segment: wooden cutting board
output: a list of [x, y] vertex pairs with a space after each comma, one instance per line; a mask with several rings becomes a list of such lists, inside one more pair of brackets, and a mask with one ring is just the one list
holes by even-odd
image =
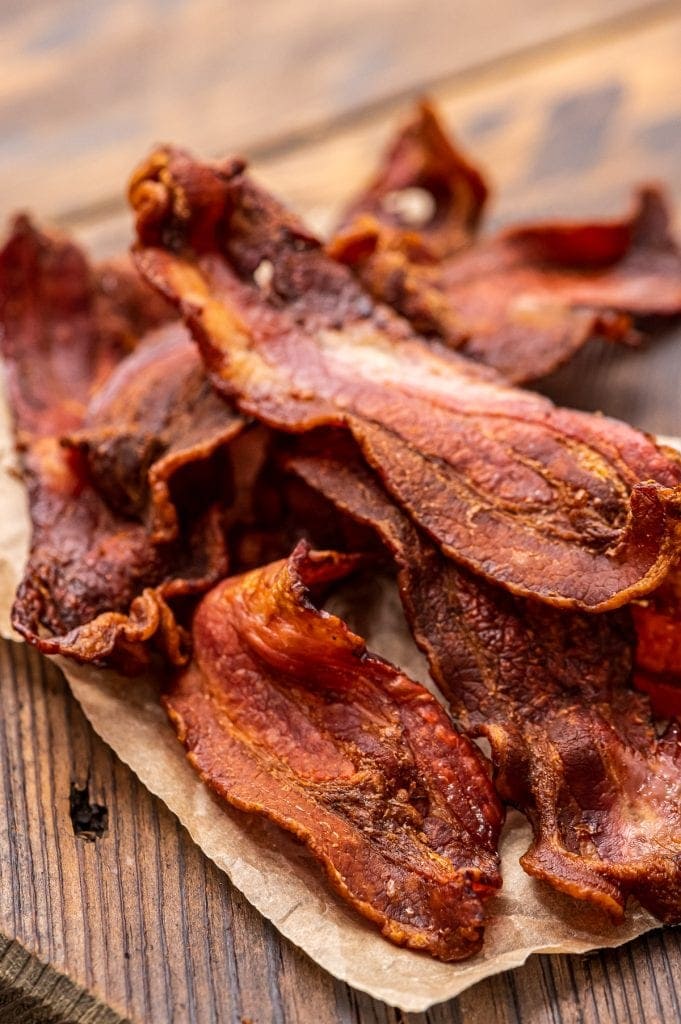
[[[0, 14], [3, 81], [0, 87], [0, 183], [4, 212], [27, 205], [75, 230], [101, 256], [126, 246], [130, 229], [122, 198], [123, 181], [132, 164], [161, 136], [185, 143], [212, 155], [236, 149], [253, 156], [259, 176], [323, 229], [372, 160], [410, 94], [429, 88], [462, 141], [488, 169], [498, 191], [493, 220], [552, 214], [616, 213], [625, 206], [631, 183], [652, 177], [668, 181], [681, 210], [681, 15], [677, 4], [619, 0], [457, 4], [431, 0], [350, 0], [321, 16], [311, 1], [218, 4], [217, 0], [95, 4], [72, 0], [58, 4], [7, 1]], [[0, 654], [0, 1023], [67, 1022], [158, 1024], [413, 1022], [483, 1024], [681, 1020], [681, 934], [671, 928], [652, 933], [621, 949], [579, 957], [535, 957], [523, 968], [495, 977], [424, 1015], [403, 1015], [336, 982], [276, 933], [198, 850], [181, 826], [92, 733], [57, 670], [23, 646], [2, 642]], [[681, 435], [681, 330], [676, 330], [638, 352], [593, 345], [542, 388], [559, 402], [610, 412], [655, 432]]]

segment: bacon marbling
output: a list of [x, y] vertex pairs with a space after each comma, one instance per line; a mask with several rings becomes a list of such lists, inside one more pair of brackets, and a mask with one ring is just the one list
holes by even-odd
[[362, 915], [375, 923], [389, 940], [449, 961], [469, 956], [481, 948], [485, 902], [500, 886], [497, 845], [503, 815], [480, 752], [453, 728], [443, 709], [427, 690], [369, 651], [343, 621], [314, 607], [309, 589], [347, 574], [357, 561], [351, 556], [311, 553], [302, 543], [289, 559], [222, 582], [201, 601], [193, 620], [194, 662], [176, 678], [166, 698], [166, 705], [192, 762], [206, 783], [232, 806], [265, 816], [299, 838], [324, 869], [333, 888]]
[[[137, 264], [150, 281], [179, 307], [198, 342], [212, 383], [243, 412], [283, 431], [298, 433], [320, 426], [343, 426], [351, 432], [391, 493], [447, 555], [516, 592], [565, 606], [606, 610], [654, 589], [667, 573], [678, 543], [681, 507], [681, 462], [635, 429], [609, 419], [556, 408], [544, 397], [508, 387], [492, 372], [446, 350], [434, 349], [388, 308], [372, 301], [347, 268], [330, 259], [300, 222], [251, 182], [239, 162], [202, 165], [180, 150], [161, 149], [133, 177], [130, 193], [138, 218]], [[259, 286], [253, 275], [265, 260], [270, 265], [266, 281]]]
[[424, 99], [391, 141], [375, 173], [369, 182], [349, 204], [342, 217], [342, 224], [349, 227], [359, 215], [370, 214], [385, 229], [402, 234], [405, 240], [411, 237], [417, 247], [426, 249], [429, 258], [442, 259], [469, 244], [480, 221], [489, 191], [483, 175], [459, 149], [444, 128], [433, 105]]

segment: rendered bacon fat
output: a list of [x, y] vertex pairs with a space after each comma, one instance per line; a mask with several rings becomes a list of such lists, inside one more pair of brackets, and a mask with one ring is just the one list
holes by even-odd
[[634, 633], [628, 615], [621, 612], [595, 616], [561, 610], [511, 596], [445, 559], [391, 502], [373, 476], [335, 439], [333, 443], [300, 445], [286, 465], [341, 510], [372, 526], [396, 559], [401, 596], [416, 639], [428, 657], [432, 673], [459, 720], [471, 734], [489, 739], [499, 795], [528, 815], [535, 833], [532, 845], [521, 861], [525, 870], [574, 897], [592, 902], [620, 920], [628, 895], [635, 895], [646, 908], [666, 922], [681, 922], [681, 748], [678, 725], [673, 722], [660, 740], [655, 733], [647, 701], [629, 688]]
[[[670, 233], [668, 212], [662, 192], [652, 187], [639, 191], [632, 214], [617, 221], [525, 224], [473, 244], [471, 225], [464, 220], [452, 223], [438, 213], [438, 197], [444, 190], [439, 178], [433, 188], [432, 219], [417, 227], [400, 226], [384, 210], [394, 178], [407, 197], [414, 187], [428, 190], [427, 177], [416, 162], [402, 157], [407, 141], [428, 151], [432, 137], [438, 138], [437, 152], [447, 145], [446, 135], [431, 107], [425, 116], [417, 117], [407, 133], [402, 132], [381, 165], [374, 188], [359, 196], [350, 208], [355, 216], [331, 243], [330, 253], [353, 267], [373, 295], [395, 307], [420, 330], [439, 339], [473, 359], [494, 367], [516, 384], [543, 377], [568, 360], [588, 340], [594, 336], [633, 343], [639, 338], [632, 322], [651, 316], [671, 317], [681, 313], [681, 254]], [[450, 163], [451, 190], [455, 190], [461, 178], [454, 162]]]
[[[90, 403], [101, 410], [103, 399], [94, 396], [129, 359], [142, 375], [145, 357], [156, 373], [137, 381], [139, 408], [148, 418], [137, 426], [147, 448], [129, 448], [124, 459], [107, 467], [109, 491], [117, 480], [139, 481], [172, 453], [179, 465], [204, 456], [207, 445], [226, 442], [240, 424], [223, 406], [221, 434], [203, 435], [200, 446], [189, 450], [178, 429], [161, 430], [152, 413], [164, 402], [159, 390], [170, 400], [192, 366], [199, 373], [195, 350], [181, 324], [175, 323], [127, 357], [137, 341], [137, 332], [171, 317], [171, 309], [152, 294], [132, 267], [92, 269], [80, 250], [68, 240], [40, 233], [24, 218], [18, 220], [0, 257], [0, 314], [3, 326], [3, 346], [16, 434], [28, 493], [32, 527], [31, 551], [24, 578], [17, 592], [12, 618], [15, 629], [44, 652], [66, 654], [79, 660], [110, 660], [126, 671], [136, 671], [147, 659], [147, 643], [156, 636], [172, 661], [183, 660], [183, 636], [167, 604], [168, 598], [203, 591], [226, 571], [226, 553], [217, 504], [187, 518], [182, 536], [166, 536], [167, 543], [156, 543], [141, 508], [137, 517], [108, 503], [96, 485], [82, 445], [68, 447], [62, 436], [76, 432], [88, 418]], [[115, 446], [126, 428], [111, 421], [109, 443]], [[130, 389], [121, 400], [133, 416]], [[166, 495], [165, 512], [174, 513], [174, 506]], [[167, 484], [170, 472], [159, 474]]]
[[356, 564], [351, 556], [312, 554], [301, 544], [289, 559], [222, 582], [202, 600], [193, 622], [194, 661], [176, 680], [165, 702], [190, 759], [208, 785], [233, 806], [265, 816], [302, 840], [324, 869], [334, 889], [393, 942], [426, 951], [445, 961], [471, 956], [482, 944], [484, 902], [501, 886], [496, 847], [503, 816], [481, 755], [467, 739], [456, 733], [438, 702], [422, 687], [370, 652], [339, 618], [314, 609], [307, 588], [344, 575]]
[[[558, 604], [604, 610], [653, 589], [667, 573], [679, 535], [681, 463], [634, 429], [605, 418], [558, 409], [542, 397], [507, 387], [493, 374], [452, 353], [435, 351], [387, 307], [374, 304], [347, 268], [329, 259], [301, 224], [248, 179], [239, 163], [200, 164], [181, 151], [162, 149], [135, 174], [130, 195], [138, 216], [138, 264], [148, 279], [179, 306], [198, 342], [212, 382], [243, 411], [282, 431], [301, 432], [322, 425], [347, 427], [396, 499], [448, 555], [521, 594], [534, 595]], [[268, 275], [257, 274], [252, 276], [266, 260]]]

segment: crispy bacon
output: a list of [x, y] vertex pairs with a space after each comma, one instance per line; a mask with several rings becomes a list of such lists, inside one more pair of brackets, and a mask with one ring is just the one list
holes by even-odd
[[416, 639], [428, 657], [431, 672], [469, 733], [489, 739], [499, 795], [528, 815], [534, 831], [534, 842], [521, 861], [525, 870], [571, 896], [589, 901], [621, 920], [628, 895], [633, 895], [662, 921], [681, 921], [681, 746], [676, 722], [658, 740], [646, 700], [628, 688], [634, 639], [630, 619], [624, 611], [595, 616], [552, 608], [510, 595], [446, 560], [389, 499], [376, 480], [337, 438], [331, 443], [301, 445], [287, 458], [287, 466], [344, 512], [373, 527], [396, 559], [401, 596]]
[[5, 360], [8, 386], [18, 440], [63, 434], [81, 421], [91, 394], [144, 332], [174, 318], [173, 308], [145, 284], [127, 257], [92, 268], [78, 246], [63, 236], [41, 234], [23, 214], [14, 220], [6, 244], [0, 252], [0, 316], [3, 328], [2, 349]]
[[[436, 183], [432, 191], [433, 220], [419, 227], [401, 225], [385, 211], [385, 188], [397, 180], [404, 196], [413, 188], [428, 189], [427, 178], [416, 160], [405, 159], [403, 149], [429, 152], [431, 138], [437, 139], [437, 152], [447, 150], [447, 135], [430, 107], [426, 116], [417, 117], [407, 132], [401, 132], [381, 165], [373, 188], [360, 195], [350, 208], [355, 220], [345, 217], [344, 226], [328, 248], [333, 257], [350, 264], [373, 295], [397, 309], [421, 332], [440, 339], [470, 358], [494, 367], [515, 384], [535, 380], [557, 369], [593, 336], [635, 344], [642, 318], [675, 316], [681, 313], [681, 254], [671, 235], [666, 200], [658, 188], [639, 189], [632, 213], [616, 221], [534, 224], [516, 227], [473, 245], [471, 223], [443, 221], [437, 204], [443, 187]], [[452, 189], [459, 178], [453, 158], [451, 162]]]
[[[167, 326], [126, 357], [137, 341], [136, 332], [168, 319], [171, 308], [153, 297], [130, 265], [122, 272], [109, 265], [94, 271], [80, 250], [68, 240], [43, 234], [21, 217], [0, 256], [0, 313], [9, 391], [33, 528], [29, 561], [14, 604], [12, 620], [16, 630], [45, 653], [62, 653], [83, 661], [112, 661], [128, 672], [137, 671], [148, 659], [148, 642], [155, 637], [173, 662], [185, 658], [185, 637], [166, 602], [172, 598], [204, 591], [226, 572], [226, 553], [219, 504], [187, 512], [180, 536], [172, 528], [178, 512], [170, 495], [173, 473], [192, 462], [197, 463], [240, 431], [241, 422], [210, 394], [201, 374], [194, 347], [180, 323]], [[126, 487], [141, 489], [137, 508], [111, 506], [103, 494]], [[186, 420], [193, 409], [173, 410], [174, 399], [193, 396], [200, 439], [188, 432]], [[76, 431], [85, 423], [97, 425], [100, 448], [92, 448], [85, 435], [69, 444], [62, 435]], [[112, 453], [106, 465], [88, 464], [87, 455]], [[222, 426], [210, 432], [219, 404]], [[116, 421], [123, 407], [127, 413], [125, 423]], [[134, 398], [130, 386], [132, 375], [136, 380]]]
[[412, 232], [419, 245], [424, 243], [430, 256], [439, 259], [451, 254], [469, 243], [481, 217], [488, 194], [488, 187], [482, 175], [459, 150], [444, 129], [432, 104], [423, 99], [388, 147], [373, 178], [347, 208], [342, 218], [343, 225], [350, 226], [359, 214], [370, 214], [386, 229], [409, 236]]
[[418, 329], [479, 362], [492, 366], [515, 384], [539, 379], [561, 366], [592, 337], [635, 344], [640, 338], [632, 323], [651, 316], [669, 317], [681, 314], [681, 254], [669, 237], [667, 205], [660, 190], [650, 188], [639, 191], [633, 215], [611, 222], [541, 224], [507, 230], [441, 262], [432, 262], [417, 236], [386, 231], [374, 219], [361, 217], [329, 245], [330, 255], [351, 265], [372, 294], [404, 314]]
[[[177, 324], [148, 337], [131, 356], [122, 361], [90, 402], [81, 429], [67, 437], [64, 442], [85, 452], [91, 478], [110, 506], [122, 514], [145, 521], [154, 543], [175, 541], [179, 534], [178, 503], [186, 505], [202, 476], [229, 477], [229, 465], [219, 465], [219, 458], [244, 425], [212, 388], [205, 376], [199, 355], [186, 330]], [[206, 487], [198, 486], [202, 500], [206, 499]]]
[[[387, 307], [374, 304], [347, 268], [329, 259], [307, 230], [245, 176], [241, 163], [199, 164], [181, 150], [161, 149], [134, 175], [130, 195], [138, 216], [137, 264], [150, 281], [179, 306], [200, 346], [212, 382], [243, 411], [280, 430], [298, 433], [319, 426], [343, 426], [351, 432], [391, 493], [447, 555], [517, 592], [566, 606], [606, 610], [657, 587], [669, 568], [679, 537], [681, 463], [636, 430], [612, 420], [555, 408], [547, 399], [506, 386], [494, 374], [451, 352], [434, 350]], [[255, 273], [265, 260], [269, 265], [268, 275]]]
[[289, 559], [222, 582], [202, 600], [193, 621], [194, 661], [174, 682], [166, 699], [167, 708], [192, 762], [208, 785], [233, 806], [265, 816], [301, 839], [324, 869], [333, 888], [392, 941], [449, 961], [471, 956], [482, 944], [484, 902], [500, 887], [497, 846], [503, 815], [481, 756], [473, 745], [453, 729], [443, 709], [427, 690], [369, 651], [338, 617], [314, 609], [308, 589], [347, 574], [357, 562], [352, 556], [313, 554], [302, 543]]
[[660, 588], [644, 601], [631, 607], [637, 635], [635, 684], [638, 688], [649, 695], [653, 707], [657, 714], [665, 717], [672, 716], [681, 718], [681, 566], [676, 566]]

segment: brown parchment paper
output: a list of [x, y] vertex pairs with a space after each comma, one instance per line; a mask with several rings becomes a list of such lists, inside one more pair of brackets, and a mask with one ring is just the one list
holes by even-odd
[[[632, 905], [625, 924], [614, 928], [601, 913], [553, 892], [525, 875], [517, 861], [529, 844], [530, 830], [521, 815], [511, 812], [502, 839], [503, 892], [489, 904], [489, 919], [483, 952], [465, 963], [447, 965], [391, 945], [329, 892], [304, 850], [279, 831], [254, 818], [230, 811], [211, 796], [189, 765], [158, 701], [160, 680], [147, 677], [130, 681], [111, 673], [56, 659], [91, 725], [150, 790], [174, 812], [207, 856], [223, 869], [246, 898], [286, 936], [334, 976], [369, 994], [407, 1011], [423, 1011], [435, 1003], [451, 998], [485, 977], [522, 964], [531, 953], [578, 953], [601, 947], [617, 946], [659, 925], [642, 909]], [[16, 639], [9, 624], [9, 610], [26, 555], [29, 531], [24, 490], [15, 472], [8, 413], [0, 377], [0, 634]], [[367, 635], [370, 645], [425, 682], [424, 664], [410, 639], [395, 592], [377, 585], [344, 608], [342, 595], [334, 607]]]

